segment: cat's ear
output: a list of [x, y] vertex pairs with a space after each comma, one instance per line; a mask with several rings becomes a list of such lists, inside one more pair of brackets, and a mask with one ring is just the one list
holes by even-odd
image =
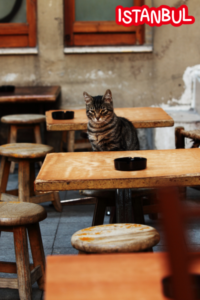
[[112, 94], [110, 90], [109, 88], [108, 91], [107, 89], [104, 95], [104, 101], [107, 103], [112, 103]]
[[92, 98], [87, 92], [83, 92], [83, 94], [86, 104], [88, 104], [92, 102]]

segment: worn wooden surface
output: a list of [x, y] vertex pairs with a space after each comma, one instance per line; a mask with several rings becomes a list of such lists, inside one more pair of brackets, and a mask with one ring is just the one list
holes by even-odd
[[21, 124], [19, 125], [28, 124], [36, 124], [40, 123], [45, 122], [46, 118], [44, 115], [38, 114], [20, 114], [16, 115], [10, 115], [4, 116], [1, 118], [1, 122], [3, 123], [12, 124]]
[[0, 202], [0, 226], [14, 226], [31, 224], [37, 222], [41, 221], [46, 218], [47, 214], [45, 210], [42, 206], [31, 203], [23, 203], [19, 202], [15, 201], [17, 202]]
[[62, 212], [62, 206], [60, 202], [59, 192], [46, 193], [42, 195], [36, 195], [35, 197], [34, 186], [35, 174], [34, 161], [31, 159], [18, 159], [19, 166], [18, 171], [18, 190], [6, 191], [7, 184], [8, 180], [10, 165], [10, 161], [8, 161], [8, 157], [3, 156], [1, 160], [0, 171], [0, 200], [8, 202], [28, 202], [35, 203], [39, 204], [39, 203], [52, 201], [52, 203], [57, 211]]
[[[53, 299], [66, 300], [66, 294], [68, 299], [78, 300], [136, 300], [140, 299], [145, 300], [164, 300], [169, 299], [163, 296], [161, 281], [164, 277], [170, 274], [168, 267], [166, 253], [133, 253], [131, 254], [88, 255], [68, 256], [47, 256], [46, 286], [45, 300], [55, 300]], [[191, 272], [200, 273], [200, 265], [198, 260], [191, 268]]]
[[72, 246], [78, 250], [88, 253], [115, 253], [138, 252], [147, 249], [154, 246], [159, 242], [160, 238], [159, 234], [156, 229], [152, 227], [144, 225], [136, 224], [110, 224], [108, 225], [94, 226], [80, 230], [73, 234], [71, 240]]
[[[35, 187], [36, 191], [74, 190], [85, 189], [99, 189], [122, 188], [147, 188], [165, 186], [189, 186], [200, 185], [200, 148], [193, 149], [158, 150], [106, 152], [85, 152], [81, 153], [76, 152], [68, 153], [58, 153], [48, 154], [38, 175], [35, 182]], [[114, 170], [114, 159], [120, 157], [130, 157], [138, 156], [147, 158], [147, 167], [145, 170], [126, 172]]]
[[0, 146], [0, 155], [12, 158], [16, 158], [21, 159], [19, 158], [25, 159], [44, 158], [46, 154], [53, 151], [53, 147], [41, 144], [25, 143], [13, 143], [11, 144], [7, 144]]
[[[174, 121], [162, 108], [152, 107], [137, 107], [135, 108], [115, 108], [115, 112], [117, 116], [124, 117], [128, 119], [133, 123], [136, 128], [167, 127], [174, 125]], [[47, 130], [57, 131], [80, 130], [86, 130], [88, 121], [86, 114], [86, 109], [80, 109], [78, 110], [74, 110], [75, 114], [74, 115], [74, 119], [70, 120], [56, 120], [52, 119], [52, 111], [46, 111], [46, 118]]]
[[60, 86], [31, 86], [29, 87], [16, 87], [14, 92], [12, 93], [0, 93], [0, 103], [15, 102], [38, 102], [55, 101], [61, 90]]

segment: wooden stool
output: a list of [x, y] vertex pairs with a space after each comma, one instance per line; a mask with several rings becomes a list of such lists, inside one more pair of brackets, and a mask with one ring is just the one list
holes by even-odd
[[105, 225], [91, 227], [83, 229], [78, 231], [72, 236], [71, 241], [72, 246], [78, 250], [80, 254], [103, 253], [122, 253], [131, 252], [150, 251], [150, 248], [156, 245], [160, 241], [160, 236], [156, 229], [152, 227], [144, 225], [136, 224], [111, 224]]
[[[44, 159], [47, 153], [52, 152], [53, 148], [49, 146], [40, 144], [22, 143], [16, 143], [14, 144], [8, 144], [0, 146], [0, 155], [2, 156], [0, 170], [0, 200], [5, 201], [15, 201], [26, 202], [39, 203], [52, 201], [54, 206], [57, 211], [62, 211], [62, 207], [60, 203], [59, 193], [57, 192], [47, 193], [35, 196], [34, 189], [35, 171], [34, 164], [36, 161], [40, 161]], [[11, 161], [17, 162], [19, 164], [18, 173], [18, 190], [6, 191]]]
[[[5, 273], [17, 273], [18, 277], [17, 279], [9, 278], [0, 278], [0, 288], [5, 288], [18, 289], [19, 291], [20, 300], [31, 300], [31, 296], [32, 284], [37, 281], [40, 289], [44, 289], [45, 262], [45, 258], [41, 236], [39, 222], [46, 218], [47, 214], [44, 208], [38, 205], [29, 203], [12, 203], [0, 202], [0, 231], [13, 232], [16, 258], [16, 263], [6, 262], [0, 262], [0, 272]], [[29, 264], [29, 258], [27, 238], [27, 230], [28, 232], [29, 238], [33, 260], [33, 264]]]
[[[8, 143], [16, 143], [17, 141], [17, 133], [18, 129], [25, 128], [29, 128], [33, 129], [34, 133], [35, 141], [38, 144], [42, 144], [42, 142], [40, 130], [40, 124], [44, 122], [45, 122], [46, 118], [44, 115], [36, 114], [21, 114], [17, 115], [8, 115], [1, 118], [1, 122], [10, 125], [8, 139]], [[15, 164], [16, 163], [12, 162], [11, 167], [11, 173], [13, 173], [15, 168]]]

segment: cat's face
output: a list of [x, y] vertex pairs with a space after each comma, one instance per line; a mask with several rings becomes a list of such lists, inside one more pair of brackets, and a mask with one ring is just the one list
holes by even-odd
[[96, 123], [102, 123], [108, 121], [113, 114], [113, 109], [112, 94], [110, 90], [107, 90], [104, 96], [94, 96], [94, 97], [84, 92], [83, 95], [85, 99], [86, 105], [86, 112], [88, 119]]

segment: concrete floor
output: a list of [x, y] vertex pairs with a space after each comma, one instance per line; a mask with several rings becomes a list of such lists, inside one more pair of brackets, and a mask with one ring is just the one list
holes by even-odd
[[[77, 254], [77, 252], [71, 245], [70, 241], [72, 234], [78, 230], [91, 226], [94, 208], [93, 205], [72, 206], [64, 207], [62, 213], [56, 212], [50, 203], [45, 203], [44, 206], [47, 211], [48, 215], [47, 219], [46, 219], [40, 223], [45, 254], [46, 255], [73, 254]], [[15, 261], [14, 246], [12, 233], [2, 232], [0, 239], [0, 261]], [[190, 222], [187, 227], [187, 237], [189, 244], [193, 246], [196, 250], [200, 249], [200, 222], [194, 221], [196, 222]], [[166, 247], [162, 227], [160, 220], [154, 221], [150, 220], [147, 215], [145, 218], [146, 224], [157, 228], [161, 236], [161, 239], [158, 245], [154, 247], [154, 251], [165, 251]], [[200, 192], [189, 188], [187, 190], [187, 205], [200, 205]], [[17, 290], [4, 289], [0, 289], [0, 300], [15, 300], [19, 299], [18, 292]], [[17, 169], [15, 173], [10, 175], [7, 189], [17, 189], [18, 181]], [[37, 283], [33, 284], [32, 300], [39, 300], [43, 299], [43, 292], [38, 289]], [[74, 191], [70, 192], [60, 192], [60, 196], [62, 200], [67, 199], [71, 199], [80, 197], [79, 193]], [[105, 218], [104, 223], [108, 223], [110, 218], [106, 215]], [[15, 277], [15, 275], [8, 275], [11, 277]], [[30, 259], [32, 262], [31, 254], [30, 252]], [[6, 275], [1, 273], [1, 276]]]

